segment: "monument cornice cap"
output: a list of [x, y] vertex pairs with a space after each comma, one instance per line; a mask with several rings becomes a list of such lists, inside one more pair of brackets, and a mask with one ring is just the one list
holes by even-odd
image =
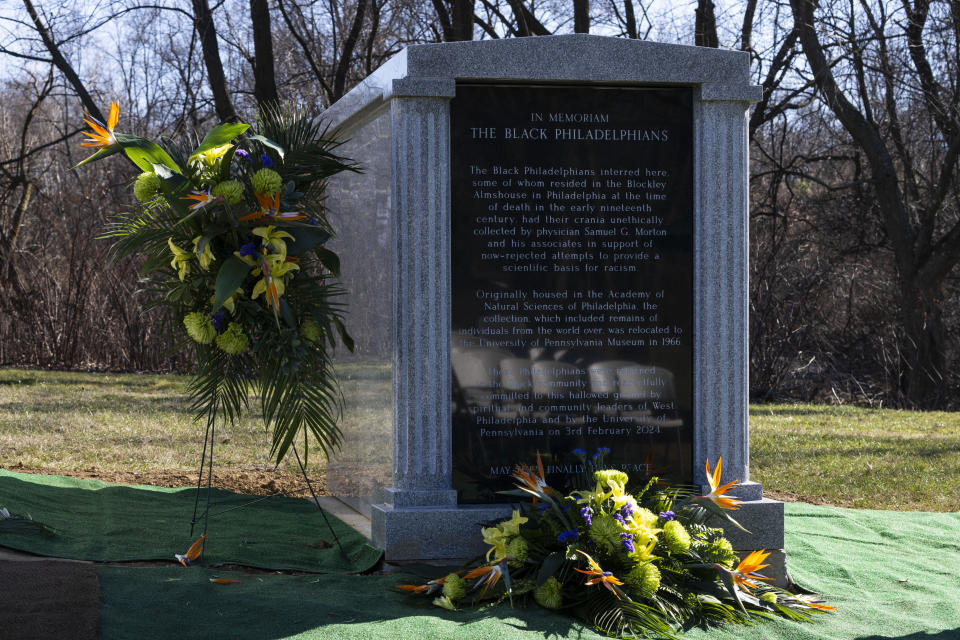
[[705, 102], [719, 101], [742, 102], [748, 102], [753, 103], [758, 102], [762, 99], [763, 93], [763, 87], [758, 85], [733, 85], [723, 84], [707, 83], [700, 86], [700, 91], [699, 100]]
[[460, 80], [494, 81], [499, 80], [676, 84], [691, 85], [710, 83], [730, 85], [749, 85], [750, 54], [746, 52], [584, 34], [561, 35], [413, 45], [407, 48], [407, 75], [411, 77], [450, 77]]
[[393, 80], [392, 85], [383, 95], [384, 100], [392, 98], [416, 98], [421, 97], [448, 98], [454, 98], [456, 90], [456, 82], [451, 78], [406, 77]]

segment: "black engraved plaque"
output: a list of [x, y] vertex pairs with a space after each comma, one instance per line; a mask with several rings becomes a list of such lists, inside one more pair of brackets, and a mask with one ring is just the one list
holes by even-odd
[[550, 485], [566, 489], [581, 469], [576, 449], [590, 456], [604, 448], [607, 464], [640, 479], [651, 473], [680, 482], [692, 481], [693, 186], [692, 91], [688, 88], [521, 86], [459, 83], [451, 104], [453, 455], [453, 479], [462, 503], [504, 502], [495, 492], [514, 488], [510, 475], [518, 463], [532, 464], [540, 451]]

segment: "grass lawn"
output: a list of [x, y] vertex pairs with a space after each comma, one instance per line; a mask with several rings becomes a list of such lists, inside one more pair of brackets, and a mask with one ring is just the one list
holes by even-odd
[[[29, 468], [70, 471], [99, 470], [110, 472], [180, 472], [196, 476], [206, 424], [194, 421], [186, 391], [186, 377], [167, 375], [112, 374], [0, 369], [0, 466], [15, 470], [18, 465]], [[256, 398], [251, 397], [251, 410], [240, 424], [232, 427], [216, 424], [215, 473], [224, 468], [236, 470], [268, 470], [274, 468], [269, 456], [270, 435], [263, 427]], [[308, 464], [311, 475], [322, 475], [321, 455], [311, 456]], [[291, 476], [300, 471], [291, 455], [280, 468]]]
[[[806, 404], [751, 405], [751, 478], [763, 484], [764, 490], [785, 498], [861, 508], [936, 511], [960, 511], [960, 464], [960, 413], [922, 412]], [[86, 470], [196, 473], [204, 428], [193, 420], [185, 393], [186, 378], [178, 376], [60, 372], [0, 369], [0, 466], [70, 471]], [[270, 469], [269, 437], [260, 420], [253, 397], [249, 416], [238, 426], [217, 429], [216, 469]], [[323, 468], [319, 453], [311, 458], [310, 475], [321, 475]], [[344, 392], [351, 394], [350, 371], [344, 374]], [[297, 464], [292, 459], [281, 468], [294, 473]]]
[[809, 404], [765, 404], [750, 406], [751, 477], [763, 485], [764, 491], [778, 492], [785, 498], [859, 508], [931, 511], [960, 511], [960, 437], [960, 413], [912, 411]]

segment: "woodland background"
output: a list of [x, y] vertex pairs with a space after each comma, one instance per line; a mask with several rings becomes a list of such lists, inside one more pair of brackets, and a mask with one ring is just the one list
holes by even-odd
[[119, 130], [150, 137], [188, 135], [228, 119], [255, 120], [258, 105], [279, 100], [322, 110], [409, 43], [536, 36], [580, 32], [750, 51], [754, 83], [764, 86], [763, 99], [751, 110], [750, 346], [752, 400], [795, 399], [932, 409], [960, 407], [958, 283], [960, 248], [960, 3], [941, 0], [482, 0], [6, 0], [0, 4], [0, 320], [0, 365], [92, 370], [181, 371], [187, 363], [167, 353], [159, 315], [142, 315], [135, 263], [109, 264], [109, 243], [97, 239], [109, 215], [131, 204], [129, 185], [136, 172], [121, 160], [97, 163], [78, 173], [69, 169], [87, 154], [79, 146], [83, 110], [99, 118], [113, 98], [121, 102]]

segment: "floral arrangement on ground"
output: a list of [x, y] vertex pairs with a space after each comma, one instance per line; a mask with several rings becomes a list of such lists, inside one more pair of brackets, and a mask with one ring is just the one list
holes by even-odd
[[323, 203], [327, 177], [355, 167], [333, 152], [338, 144], [316, 118], [303, 111], [277, 108], [264, 109], [255, 125], [228, 122], [212, 128], [197, 144], [184, 137], [158, 144], [141, 137], [116, 131], [120, 106], [113, 102], [106, 122], [89, 115], [85, 120], [92, 130], [83, 146], [97, 150], [77, 167], [123, 152], [141, 172], [131, 185], [137, 204], [130, 210], [114, 216], [105, 237], [115, 241], [113, 259], [141, 258], [146, 308], [161, 307], [165, 312], [173, 350], [193, 346], [197, 364], [189, 388], [198, 419], [206, 419], [212, 459], [212, 428], [217, 418], [233, 422], [247, 406], [249, 388], [259, 392], [265, 423], [273, 425], [272, 454], [279, 463], [301, 435], [305, 457], [309, 433], [326, 453], [339, 446], [340, 432], [336, 422], [342, 402], [330, 357], [337, 342], [352, 350], [352, 342], [343, 325], [338, 256], [324, 245], [333, 234]]
[[737, 509], [740, 501], [724, 493], [739, 483], [735, 481], [720, 485], [722, 459], [713, 471], [705, 464], [711, 492], [699, 496], [689, 489], [662, 486], [653, 476], [636, 492], [628, 492], [629, 476], [622, 471], [604, 468], [603, 457], [610, 450], [600, 449], [591, 457], [581, 450], [574, 451], [585, 470], [579, 488], [565, 495], [547, 485], [539, 453], [535, 468], [519, 465], [513, 475], [518, 488], [505, 494], [531, 498], [508, 519], [480, 529], [489, 551], [471, 567], [419, 585], [398, 585], [399, 590], [434, 597], [433, 604], [453, 611], [464, 602], [473, 604], [531, 599], [546, 609], [565, 611], [583, 619], [599, 631], [623, 638], [676, 638], [683, 629], [726, 622], [748, 624], [758, 619], [782, 616], [793, 620], [810, 621], [809, 613], [835, 611], [816, 597], [796, 594], [768, 583], [770, 579], [760, 573], [769, 554], [760, 549], [740, 559], [721, 528], [709, 526], [710, 518], [720, 518], [742, 529], [726, 511]]

